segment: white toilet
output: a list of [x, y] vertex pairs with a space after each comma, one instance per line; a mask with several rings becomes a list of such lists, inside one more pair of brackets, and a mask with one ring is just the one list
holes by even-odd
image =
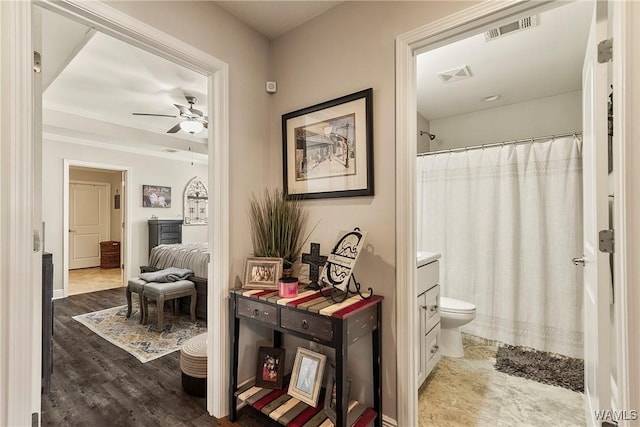
[[455, 357], [463, 357], [464, 353], [460, 327], [469, 323], [475, 318], [476, 309], [475, 305], [467, 302], [440, 296], [439, 309], [441, 322], [440, 345], [441, 354], [444, 356]]

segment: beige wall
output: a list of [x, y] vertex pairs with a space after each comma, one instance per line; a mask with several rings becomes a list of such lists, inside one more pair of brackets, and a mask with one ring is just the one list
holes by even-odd
[[[272, 78], [278, 82], [278, 91], [273, 97], [271, 120], [271, 161], [276, 167], [271, 170], [273, 182], [281, 183], [281, 115], [289, 112], [371, 87], [373, 93], [375, 197], [324, 199], [304, 202], [311, 212], [311, 223], [320, 222], [310, 241], [321, 243], [323, 252], [328, 252], [339, 231], [357, 226], [368, 232], [365, 252], [360, 256], [355, 272], [359, 281], [385, 297], [383, 304], [383, 414], [396, 419], [396, 353], [411, 350], [396, 348], [395, 309], [396, 287], [405, 285], [395, 282], [395, 41], [398, 35], [460, 10], [471, 4], [463, 2], [345, 2], [326, 13], [273, 41], [271, 50]], [[370, 348], [364, 340], [362, 346], [349, 349], [357, 362], [352, 364], [353, 390], [359, 395], [362, 383], [371, 381], [371, 363], [365, 356]]]
[[582, 130], [582, 91], [577, 91], [515, 104], [430, 121], [431, 129], [437, 137], [431, 143], [431, 151], [447, 149], [512, 140], [566, 133], [570, 133]]

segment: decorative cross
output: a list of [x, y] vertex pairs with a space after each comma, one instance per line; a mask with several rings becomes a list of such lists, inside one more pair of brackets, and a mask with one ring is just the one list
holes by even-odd
[[311, 282], [308, 286], [308, 288], [313, 289], [320, 289], [321, 287], [318, 283], [320, 268], [325, 264], [327, 260], [327, 256], [320, 256], [320, 244], [316, 243], [311, 243], [311, 249], [310, 253], [302, 253], [302, 263], [309, 264], [309, 278]]

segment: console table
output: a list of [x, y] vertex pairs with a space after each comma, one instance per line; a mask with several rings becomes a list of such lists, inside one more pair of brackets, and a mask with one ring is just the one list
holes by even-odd
[[[245, 323], [265, 326], [273, 330], [273, 347], [281, 347], [283, 334], [288, 334], [324, 345], [335, 349], [336, 359], [335, 377], [336, 381], [336, 427], [365, 426], [375, 419], [375, 427], [381, 427], [381, 304], [383, 297], [375, 295], [368, 299], [363, 299], [358, 296], [347, 299], [340, 303], [335, 303], [317, 291], [305, 290], [302, 286], [296, 298], [280, 298], [277, 291], [235, 289], [230, 292], [230, 333], [231, 341], [230, 386], [230, 421], [235, 421], [237, 417], [237, 402], [253, 384], [238, 389], [238, 349], [241, 318]], [[301, 426], [312, 419], [320, 423], [325, 419], [322, 398], [315, 409], [301, 402], [291, 401], [284, 386], [284, 390], [251, 390], [252, 397], [244, 401], [284, 425]], [[372, 337], [371, 359], [372, 363], [374, 408], [368, 408], [361, 404], [349, 403], [347, 394], [348, 352], [349, 346], [370, 333]], [[359, 408], [348, 413], [354, 407]]]

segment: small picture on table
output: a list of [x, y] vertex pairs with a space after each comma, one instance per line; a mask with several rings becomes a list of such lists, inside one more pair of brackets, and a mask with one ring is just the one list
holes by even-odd
[[264, 347], [259, 347], [255, 386], [278, 390], [282, 389], [283, 385], [285, 361], [285, 350], [280, 348]]
[[304, 348], [298, 347], [288, 390], [288, 394], [316, 408], [320, 392], [326, 359], [326, 355], [320, 354]]
[[[327, 376], [327, 381], [325, 397], [325, 414], [335, 425], [337, 416], [336, 415], [336, 401], [337, 391], [335, 377], [335, 368], [332, 364], [328, 369]], [[347, 388], [345, 392], [348, 401], [349, 392], [351, 383], [350, 378], [347, 382]]]

